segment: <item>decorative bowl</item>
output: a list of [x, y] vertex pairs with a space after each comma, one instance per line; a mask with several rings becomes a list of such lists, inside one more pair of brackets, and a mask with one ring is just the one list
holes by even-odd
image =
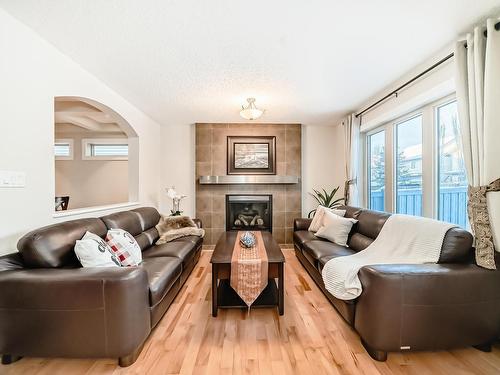
[[240, 238], [240, 243], [243, 247], [248, 248], [254, 247], [256, 243], [256, 238], [254, 234], [252, 232], [246, 231]]

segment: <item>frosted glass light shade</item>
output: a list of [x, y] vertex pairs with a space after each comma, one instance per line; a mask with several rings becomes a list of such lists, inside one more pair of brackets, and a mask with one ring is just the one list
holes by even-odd
[[264, 111], [257, 108], [255, 104], [255, 98], [248, 98], [247, 100], [248, 104], [246, 107], [242, 105], [242, 109], [240, 112], [240, 116], [245, 119], [248, 120], [253, 120], [257, 119], [262, 116], [262, 115]]

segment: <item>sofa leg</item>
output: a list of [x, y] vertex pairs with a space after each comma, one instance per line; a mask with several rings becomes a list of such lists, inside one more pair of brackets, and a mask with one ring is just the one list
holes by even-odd
[[135, 363], [141, 352], [143, 348], [143, 345], [142, 345], [138, 348], [132, 353], [128, 355], [123, 357], [119, 357], [118, 362], [120, 367], [126, 367], [130, 366]]
[[361, 340], [363, 345], [365, 349], [372, 358], [377, 361], [381, 361], [382, 362], [387, 360], [387, 352], [374, 349], [367, 344], [362, 340]]
[[2, 356], [1, 363], [4, 365], [8, 365], [13, 363], [21, 359], [22, 357], [23, 356], [18, 356], [7, 354], [3, 354]]
[[492, 345], [491, 343], [487, 343], [485, 344], [473, 345], [474, 348], [483, 352], [491, 352], [492, 350]]

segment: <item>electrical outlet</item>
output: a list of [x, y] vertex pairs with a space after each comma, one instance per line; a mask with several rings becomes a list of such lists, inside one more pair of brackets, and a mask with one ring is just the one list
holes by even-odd
[[0, 188], [8, 188], [12, 187], [16, 188], [25, 187], [26, 183], [26, 173], [17, 171], [0, 171]]

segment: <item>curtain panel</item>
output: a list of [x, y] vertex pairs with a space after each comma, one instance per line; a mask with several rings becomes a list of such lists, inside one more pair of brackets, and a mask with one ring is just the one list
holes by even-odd
[[[469, 185], [469, 194], [468, 211], [471, 227], [475, 237], [476, 255], [476, 261], [479, 266], [490, 269], [496, 269], [494, 252], [500, 250], [500, 172], [500, 32], [494, 29], [498, 19], [488, 19], [486, 27], [476, 27], [472, 33], [467, 34], [466, 41], [459, 41], [455, 47], [456, 77], [456, 84], [462, 147]], [[487, 36], [483, 35], [486, 29]]]
[[344, 129], [344, 143], [345, 165], [345, 179], [344, 194], [345, 204], [348, 204], [352, 206], [359, 206], [360, 201], [358, 184], [359, 180], [359, 150], [360, 128], [360, 123], [359, 118], [355, 118], [355, 114], [351, 114], [341, 122]]

